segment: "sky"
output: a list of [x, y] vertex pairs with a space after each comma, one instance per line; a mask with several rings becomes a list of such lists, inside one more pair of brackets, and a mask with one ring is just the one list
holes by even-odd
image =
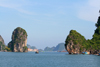
[[57, 46], [60, 43], [65, 43], [66, 38], [68, 35], [70, 30], [75, 30], [81, 34], [87, 39], [91, 39], [93, 34], [94, 34], [94, 30], [96, 29], [95, 24], [97, 22], [99, 14], [100, 6], [100, 0], [0, 0], [0, 34], [3, 38], [5, 42], [6, 46], [11, 40], [12, 32], [13, 32], [15, 28], [20, 27], [26, 30], [26, 31], [28, 35], [28, 39], [27, 44], [34, 46], [39, 49], [43, 49], [48, 46], [49, 47]]

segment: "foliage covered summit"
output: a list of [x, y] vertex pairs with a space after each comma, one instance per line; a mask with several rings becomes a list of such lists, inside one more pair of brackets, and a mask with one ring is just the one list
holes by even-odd
[[[89, 39], [87, 40], [83, 37], [85, 36], [83, 36], [79, 33], [74, 30], [71, 30], [69, 35], [67, 37], [65, 41], [65, 48], [69, 43], [71, 41], [75, 44], [73, 45], [72, 45], [74, 49], [75, 47], [74, 46], [77, 45], [80, 47], [80, 52], [82, 52], [85, 48], [85, 51], [89, 51], [91, 54], [95, 54], [100, 53], [100, 18], [99, 16], [97, 23], [94, 25], [97, 27], [95, 31], [92, 39], [90, 41]], [[78, 45], [78, 44], [79, 44], [80, 45]]]

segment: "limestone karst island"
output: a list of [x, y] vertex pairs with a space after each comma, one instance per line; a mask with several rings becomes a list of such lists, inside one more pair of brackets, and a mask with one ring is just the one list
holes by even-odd
[[[8, 46], [5, 46], [4, 43], [3, 39], [0, 35], [0, 42], [1, 50], [2, 50], [6, 51], [4, 50], [8, 51], [15, 52], [28, 52], [27, 43], [27, 32], [23, 29], [19, 27], [18, 27], [13, 31], [12, 35], [11, 39], [12, 39], [8, 44]], [[4, 48], [5, 48], [6, 49], [4, 49]]]
[[[90, 39], [86, 40], [84, 36], [83, 36], [75, 30], [71, 30], [69, 33], [69, 34], [66, 39], [65, 42], [66, 43], [62, 45], [65, 45], [65, 48], [69, 54], [85, 54], [83, 53], [92, 54], [98, 54], [99, 56], [100, 52], [100, 17], [98, 17], [97, 23], [94, 25], [97, 27], [93, 35], [92, 39]], [[0, 51], [3, 51], [8, 52], [6, 51], [15, 52], [28, 52], [27, 43], [27, 36], [28, 36], [26, 31], [20, 27], [18, 27], [13, 31], [12, 35], [11, 39], [12, 39], [8, 44], [7, 46], [5, 45], [4, 40], [0, 34]]]
[[99, 56], [100, 52], [100, 17], [98, 17], [98, 20], [96, 24], [94, 25], [97, 27], [93, 35], [93, 37], [90, 41], [89, 38], [87, 41], [84, 36], [83, 36], [75, 30], [71, 30], [65, 41], [65, 46], [66, 50], [70, 53], [68, 54], [82, 54], [86, 52], [88, 54], [98, 54]]

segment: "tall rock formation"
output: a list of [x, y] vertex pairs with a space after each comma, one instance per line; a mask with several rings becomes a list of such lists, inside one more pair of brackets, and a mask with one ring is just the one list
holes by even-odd
[[[67, 37], [65, 42], [65, 46], [66, 50], [70, 53], [68, 54], [75, 53], [81, 53], [86, 51], [90, 53], [91, 54], [99, 54], [100, 52], [100, 16], [99, 16], [96, 24], [94, 25], [97, 27], [93, 35], [93, 38], [90, 40], [86, 40], [82, 35], [77, 32], [73, 30], [71, 30], [69, 35]], [[99, 10], [99, 12], [100, 12], [100, 11]]]
[[74, 54], [78, 53], [79, 54], [83, 52], [81, 51], [86, 51], [85, 45], [87, 45], [86, 39], [79, 33], [74, 30], [71, 30], [69, 35], [67, 37], [65, 42], [65, 46], [66, 50], [70, 53], [68, 54]]
[[99, 15], [98, 20], [95, 26], [97, 27], [94, 33], [93, 37], [90, 42], [91, 46], [91, 54], [95, 54], [100, 53], [100, 17]]
[[12, 36], [12, 40], [13, 41], [9, 42], [8, 47], [12, 50], [10, 51], [17, 52], [27, 52], [28, 51], [27, 46], [27, 32], [23, 29], [19, 27], [18, 27], [13, 31]]
[[0, 36], [0, 51], [4, 50], [5, 48], [5, 44], [3, 39], [1, 35]]

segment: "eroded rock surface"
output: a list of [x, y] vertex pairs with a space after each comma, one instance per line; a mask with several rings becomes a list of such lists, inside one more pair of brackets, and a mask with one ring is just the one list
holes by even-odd
[[1, 35], [0, 36], [0, 43], [1, 41], [3, 45], [4, 44], [5, 46], [4, 41]]
[[6, 50], [5, 49], [5, 45], [4, 40], [0, 34], [0, 51]]
[[9, 42], [8, 47], [12, 50], [10, 51], [17, 52], [27, 52], [28, 51], [27, 46], [27, 32], [23, 29], [19, 27], [18, 27], [13, 31], [12, 36], [12, 40], [13, 41]]
[[84, 51], [86, 51], [85, 47], [83, 46], [87, 45], [86, 40], [83, 36], [74, 30], [71, 30], [69, 34], [66, 39], [65, 43], [65, 47], [66, 49], [69, 53], [70, 54], [79, 54], [83, 52]]

